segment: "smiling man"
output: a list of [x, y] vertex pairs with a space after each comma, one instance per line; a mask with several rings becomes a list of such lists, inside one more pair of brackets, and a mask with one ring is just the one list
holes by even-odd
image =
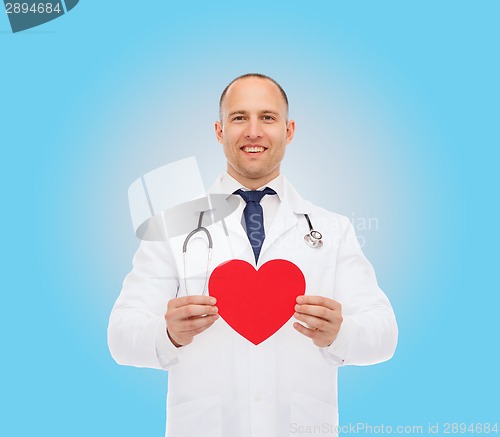
[[217, 139], [224, 147], [224, 151], [227, 161], [227, 173], [246, 187], [255, 190], [277, 177], [280, 173], [280, 164], [284, 157], [286, 147], [292, 140], [295, 129], [295, 122], [288, 119], [288, 104], [286, 94], [279, 89], [279, 85], [269, 79], [253, 76], [238, 79], [230, 84], [222, 94], [220, 102], [220, 116], [221, 120], [215, 123], [215, 127]]
[[[251, 73], [235, 79], [225, 89], [220, 98], [220, 120], [215, 123], [216, 138], [223, 146], [228, 168], [208, 191], [238, 198], [239, 206], [225, 221], [208, 226], [213, 242], [212, 261], [205, 265], [207, 244], [202, 235], [194, 241], [191, 260], [185, 261], [182, 245], [185, 236], [164, 242], [142, 242], [111, 315], [108, 336], [111, 353], [118, 363], [168, 370], [167, 437], [211, 436], [216, 437], [282, 437], [294, 435], [321, 435], [337, 428], [337, 368], [345, 364], [366, 365], [387, 360], [393, 355], [397, 341], [397, 327], [391, 304], [378, 286], [373, 269], [362, 253], [351, 225], [345, 217], [326, 211], [302, 198], [280, 172], [280, 165], [295, 131], [295, 122], [288, 119], [288, 99], [281, 86], [268, 76]], [[277, 261], [285, 263], [304, 280], [305, 288], [290, 305], [289, 319], [258, 341], [252, 341], [222, 311], [224, 302], [212, 297], [216, 290], [200, 288], [204, 276], [219, 284], [228, 283], [241, 304], [239, 318], [245, 321], [247, 329], [264, 322], [288, 305], [289, 277], [276, 269], [273, 287], [267, 287], [257, 306], [248, 304], [257, 292], [242, 278], [222, 278], [216, 273], [235, 260], [249, 266], [257, 274]], [[201, 272], [199, 278], [189, 277], [191, 286], [185, 287], [186, 263], [192, 271]]]

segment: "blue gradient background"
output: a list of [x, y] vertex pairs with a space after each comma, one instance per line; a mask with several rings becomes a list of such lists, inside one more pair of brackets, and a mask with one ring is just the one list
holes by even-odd
[[13, 36], [5, 14], [0, 14], [0, 124], [3, 250], [2, 255], [1, 379], [2, 404], [0, 436], [159, 436], [164, 434], [166, 374], [160, 371], [120, 367], [109, 356], [106, 341], [107, 320], [138, 243], [134, 236], [127, 205], [127, 187], [137, 176], [162, 164], [196, 154], [207, 187], [224, 168], [223, 155], [213, 133], [219, 93], [233, 76], [254, 70], [277, 78], [288, 92], [298, 133], [289, 148], [283, 171], [305, 197], [354, 219], [377, 218], [378, 228], [358, 231], [365, 241], [364, 248], [396, 310], [401, 340], [393, 360], [373, 367], [347, 367], [340, 370], [340, 423], [366, 422], [372, 425], [424, 425], [439, 422], [500, 422], [499, 381], [498, 190], [499, 60], [499, 1], [319, 1], [187, 2], [152, 1], [143, 3], [84, 0], [66, 16], [40, 27]]

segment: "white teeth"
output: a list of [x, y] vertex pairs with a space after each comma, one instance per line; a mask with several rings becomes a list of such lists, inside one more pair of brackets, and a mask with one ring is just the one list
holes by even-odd
[[266, 149], [263, 147], [245, 147], [242, 149], [246, 152], [254, 153], [261, 152], [262, 152]]

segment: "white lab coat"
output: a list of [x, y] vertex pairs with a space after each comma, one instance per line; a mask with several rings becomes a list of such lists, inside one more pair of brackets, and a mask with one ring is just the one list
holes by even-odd
[[[264, 241], [257, 268], [272, 259], [286, 259], [300, 267], [306, 279], [306, 294], [326, 296], [342, 303], [343, 322], [337, 338], [330, 347], [320, 348], [293, 328], [293, 318], [272, 336], [257, 346], [240, 336], [221, 318], [186, 347], [175, 348], [166, 337], [164, 316], [168, 300], [185, 294], [183, 276], [182, 246], [185, 236], [170, 239], [169, 244], [158, 242], [142, 242], [134, 258], [133, 268], [124, 281], [123, 288], [110, 317], [108, 339], [111, 355], [120, 364], [169, 370], [167, 405], [167, 437], [272, 437], [324, 435], [326, 429], [330, 434], [338, 423], [337, 402], [337, 367], [343, 364], [367, 365], [384, 361], [392, 356], [396, 347], [398, 331], [393, 311], [387, 298], [378, 286], [373, 269], [361, 251], [352, 226], [345, 217], [326, 211], [301, 198], [285, 178], [283, 199]], [[225, 219], [229, 237], [225, 234], [222, 221], [209, 226], [214, 245], [209, 271], [228, 259], [241, 259], [256, 265], [249, 241], [241, 224], [242, 205], [234, 213]], [[200, 294], [204, 286], [207, 262], [207, 238], [198, 232], [189, 244], [186, 266], [190, 294]], [[315, 229], [323, 234], [324, 247], [312, 249], [304, 243], [304, 235], [310, 231], [303, 213], [308, 213]], [[209, 191], [213, 193], [221, 193], [219, 179]]]

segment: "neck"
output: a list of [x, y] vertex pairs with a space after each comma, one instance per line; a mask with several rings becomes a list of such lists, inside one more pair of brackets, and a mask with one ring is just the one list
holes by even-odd
[[245, 187], [251, 190], [256, 190], [259, 188], [264, 186], [271, 181], [281, 174], [278, 167], [275, 171], [268, 175], [258, 178], [254, 178], [246, 177], [234, 171], [232, 167], [228, 165], [227, 172], [231, 176]]

